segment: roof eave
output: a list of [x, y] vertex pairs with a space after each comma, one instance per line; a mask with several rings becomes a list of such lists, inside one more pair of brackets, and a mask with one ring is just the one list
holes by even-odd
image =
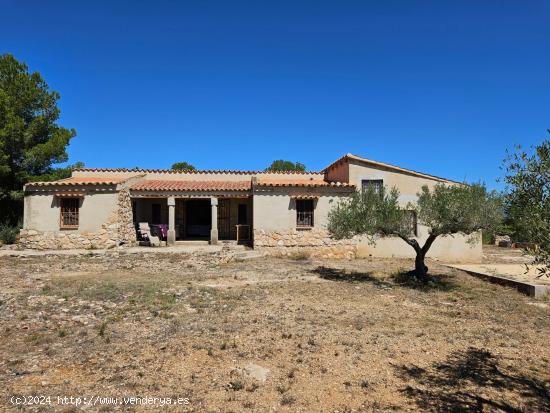
[[393, 170], [397, 172], [411, 175], [444, 183], [459, 184], [464, 184], [460, 182], [420, 172], [390, 164], [385, 163], [365, 158], [349, 153], [347, 154], [338, 159], [331, 164], [327, 167], [322, 170], [323, 173], [327, 173], [331, 169], [341, 162], [349, 160], [349, 159], [368, 164], [374, 166], [388, 169]]

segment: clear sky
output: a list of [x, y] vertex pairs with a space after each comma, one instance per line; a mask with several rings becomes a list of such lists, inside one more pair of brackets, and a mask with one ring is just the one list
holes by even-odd
[[493, 188], [506, 150], [516, 144], [533, 145], [547, 138], [546, 128], [550, 128], [550, 1], [249, 1], [34, 1], [0, 0], [0, 53], [9, 52], [42, 74], [52, 89], [61, 92], [62, 125], [78, 131], [69, 148], [70, 162], [83, 161], [87, 166], [167, 168], [176, 161], [187, 161], [202, 169], [264, 169], [272, 160], [282, 158], [305, 163], [309, 170], [319, 170], [347, 152], [457, 180], [484, 181]]

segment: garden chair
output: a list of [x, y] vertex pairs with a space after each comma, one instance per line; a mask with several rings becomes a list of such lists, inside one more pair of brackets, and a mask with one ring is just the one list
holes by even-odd
[[151, 230], [148, 223], [146, 222], [141, 222], [140, 224], [139, 222], [138, 235], [139, 239], [143, 241], [147, 242], [152, 246], [160, 246], [160, 240], [158, 236], [152, 235]]

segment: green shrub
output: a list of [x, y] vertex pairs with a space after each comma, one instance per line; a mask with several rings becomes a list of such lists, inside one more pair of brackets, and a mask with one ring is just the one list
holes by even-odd
[[17, 235], [18, 235], [20, 227], [18, 226], [12, 226], [8, 224], [4, 223], [0, 224], [0, 241], [5, 244], [11, 244], [15, 243]]

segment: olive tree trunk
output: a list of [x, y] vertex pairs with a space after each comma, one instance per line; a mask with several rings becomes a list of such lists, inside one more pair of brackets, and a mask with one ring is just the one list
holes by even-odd
[[425, 283], [429, 280], [428, 275], [428, 268], [425, 264], [425, 258], [428, 251], [433, 243], [437, 237], [437, 235], [430, 234], [422, 247], [419, 244], [416, 239], [405, 237], [407, 236], [399, 235], [400, 239], [401, 238], [415, 250], [416, 254], [415, 261], [415, 265], [414, 276], [419, 280]]

